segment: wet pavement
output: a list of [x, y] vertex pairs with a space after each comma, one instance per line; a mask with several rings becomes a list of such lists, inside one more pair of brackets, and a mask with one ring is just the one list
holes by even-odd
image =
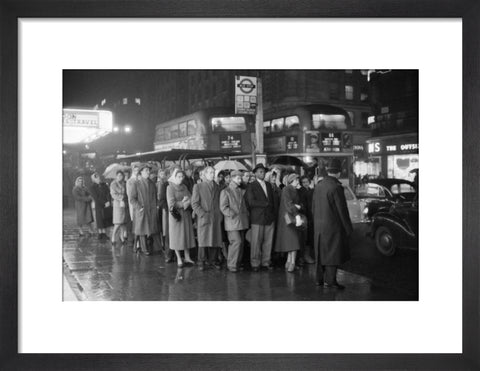
[[165, 263], [163, 255], [159, 250], [150, 256], [132, 253], [132, 242], [122, 245], [119, 241], [113, 246], [110, 241], [98, 241], [96, 236], [79, 237], [75, 224], [74, 210], [64, 210], [63, 258], [64, 268], [64, 300], [149, 301], [172, 300], [197, 300], [206, 301], [227, 300], [236, 301], [251, 300], [258, 301], [347, 300], [363, 301], [378, 300], [417, 300], [416, 293], [400, 290], [362, 275], [340, 270], [338, 276], [338, 281], [347, 287], [342, 291], [316, 287], [314, 283], [314, 265], [308, 265], [291, 274], [280, 268], [270, 271], [253, 272], [249, 270], [232, 273], [224, 269], [220, 270], [210, 269], [202, 271], [195, 267], [177, 268], [176, 263]]

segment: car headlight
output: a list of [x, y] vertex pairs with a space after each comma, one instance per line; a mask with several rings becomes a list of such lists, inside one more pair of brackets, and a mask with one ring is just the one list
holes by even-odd
[[369, 210], [368, 207], [365, 207], [363, 211], [364, 216], [365, 215], [368, 215]]

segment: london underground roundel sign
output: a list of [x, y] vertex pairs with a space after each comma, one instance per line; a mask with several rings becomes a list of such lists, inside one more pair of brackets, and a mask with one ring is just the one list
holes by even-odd
[[245, 78], [241, 80], [238, 85], [237, 85], [241, 92], [245, 93], [246, 94], [251, 94], [256, 87], [256, 86], [249, 78]]

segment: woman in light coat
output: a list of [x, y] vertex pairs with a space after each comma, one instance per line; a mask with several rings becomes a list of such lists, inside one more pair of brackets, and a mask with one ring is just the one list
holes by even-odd
[[120, 239], [123, 244], [127, 237], [127, 230], [126, 225], [129, 221], [129, 212], [127, 196], [126, 191], [126, 184], [124, 180], [125, 177], [123, 171], [118, 171], [116, 174], [116, 180], [113, 181], [110, 186], [110, 193], [113, 200], [113, 222], [114, 226], [111, 239], [112, 244], [114, 244], [117, 232], [120, 231]]
[[75, 201], [75, 207], [77, 220], [77, 224], [79, 229], [79, 235], [83, 236], [82, 226], [86, 225], [88, 227], [90, 234], [93, 234], [93, 231], [91, 223], [93, 222], [93, 216], [92, 212], [91, 205], [92, 198], [88, 190], [85, 186], [83, 177], [77, 177], [75, 181], [75, 185], [72, 191], [73, 196]]
[[[183, 267], [184, 263], [195, 264], [190, 256], [190, 249], [196, 247], [192, 221], [191, 202], [191, 195], [183, 181], [185, 175], [183, 171], [175, 169], [169, 179], [169, 185], [167, 188], [167, 199], [168, 207], [170, 211], [169, 216], [169, 248], [175, 251], [177, 258], [177, 263], [178, 267]], [[185, 259], [183, 263], [181, 251], [184, 251]], [[175, 219], [174, 215], [180, 216]]]

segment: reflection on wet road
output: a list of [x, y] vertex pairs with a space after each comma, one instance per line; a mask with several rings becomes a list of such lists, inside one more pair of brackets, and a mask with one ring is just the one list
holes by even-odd
[[[348, 300], [416, 300], [412, 295], [389, 288], [376, 286], [371, 280], [361, 276], [343, 271], [339, 271], [339, 281], [347, 287], [344, 291], [336, 291], [316, 287], [314, 283], [314, 265], [308, 265], [292, 274], [280, 268], [270, 271], [253, 272], [248, 270], [232, 273], [225, 270], [210, 269], [202, 271], [195, 267], [177, 268], [176, 263], [165, 263], [162, 253], [156, 250], [152, 256], [132, 253], [131, 243], [124, 245], [98, 241], [95, 236], [79, 237], [75, 229], [73, 213], [66, 211], [64, 215], [64, 236], [63, 257], [65, 264], [65, 273], [69, 283], [79, 300], [116, 300], [127, 301], [186, 300], [214, 301], [221, 300], [242, 301], [246, 300], [253, 301]], [[64, 296], [66, 301], [71, 296]]]

